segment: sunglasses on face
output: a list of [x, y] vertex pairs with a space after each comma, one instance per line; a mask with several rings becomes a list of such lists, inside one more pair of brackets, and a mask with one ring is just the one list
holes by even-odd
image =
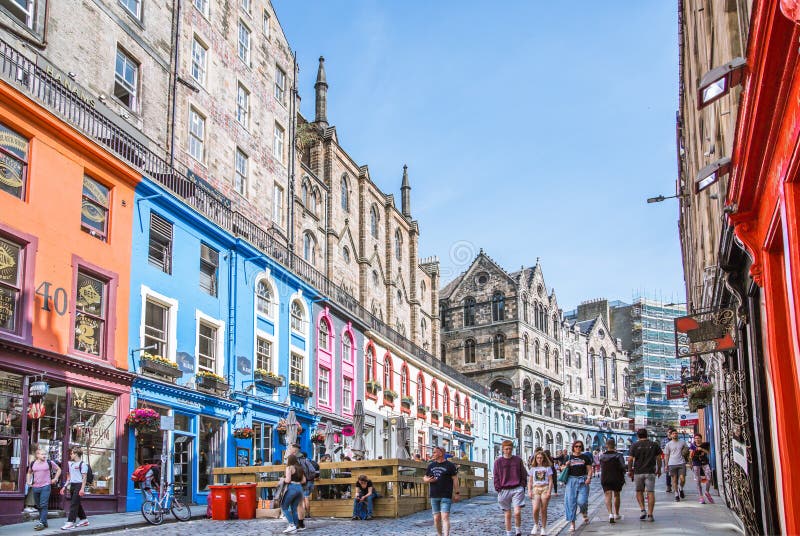
[[582, 449], [585, 448], [581, 445], [573, 445], [573, 449], [578, 448]]

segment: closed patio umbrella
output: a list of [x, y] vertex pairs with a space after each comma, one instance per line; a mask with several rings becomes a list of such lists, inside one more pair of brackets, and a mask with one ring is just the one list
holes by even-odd
[[324, 442], [325, 452], [333, 457], [333, 453], [335, 448], [335, 434], [333, 425], [331, 421], [329, 420], [326, 425]]
[[287, 429], [286, 434], [287, 445], [290, 446], [297, 442], [298, 430], [298, 423], [294, 409], [290, 409], [286, 418], [286, 425]]
[[406, 447], [406, 443], [409, 436], [409, 428], [404, 417], [400, 416], [397, 421], [396, 443], [395, 454], [395, 458], [402, 459], [409, 459], [410, 455]]
[[364, 425], [365, 420], [363, 403], [361, 400], [357, 400], [355, 404], [354, 416], [353, 417], [354, 432], [352, 445], [351, 449], [354, 454], [363, 458], [365, 454]]

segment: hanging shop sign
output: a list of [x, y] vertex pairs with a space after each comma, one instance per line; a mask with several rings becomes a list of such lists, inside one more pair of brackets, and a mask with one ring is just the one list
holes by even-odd
[[699, 417], [698, 413], [681, 413], [679, 417], [680, 426], [693, 426], [699, 423]]
[[730, 350], [736, 348], [733, 333], [736, 315], [733, 309], [716, 309], [674, 319], [676, 349], [678, 358]]
[[683, 398], [685, 398], [687, 395], [683, 384], [679, 383], [675, 384], [668, 384], [666, 387], [666, 394], [668, 400], [673, 400]]

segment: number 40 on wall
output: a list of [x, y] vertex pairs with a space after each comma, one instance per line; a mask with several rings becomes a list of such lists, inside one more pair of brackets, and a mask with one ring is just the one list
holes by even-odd
[[[54, 310], [59, 316], [63, 316], [66, 313], [68, 304], [68, 296], [66, 290], [60, 286], [53, 289], [52, 283], [45, 281], [40, 284], [36, 291], [36, 295], [41, 296], [43, 301], [42, 310], [49, 311]], [[52, 307], [51, 309], [50, 302], [52, 296]]]

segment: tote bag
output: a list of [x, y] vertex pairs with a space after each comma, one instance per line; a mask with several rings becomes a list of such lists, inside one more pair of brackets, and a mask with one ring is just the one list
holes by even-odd
[[562, 483], [566, 483], [568, 481], [569, 477], [569, 466], [565, 466], [560, 472], [558, 477], [558, 481]]

